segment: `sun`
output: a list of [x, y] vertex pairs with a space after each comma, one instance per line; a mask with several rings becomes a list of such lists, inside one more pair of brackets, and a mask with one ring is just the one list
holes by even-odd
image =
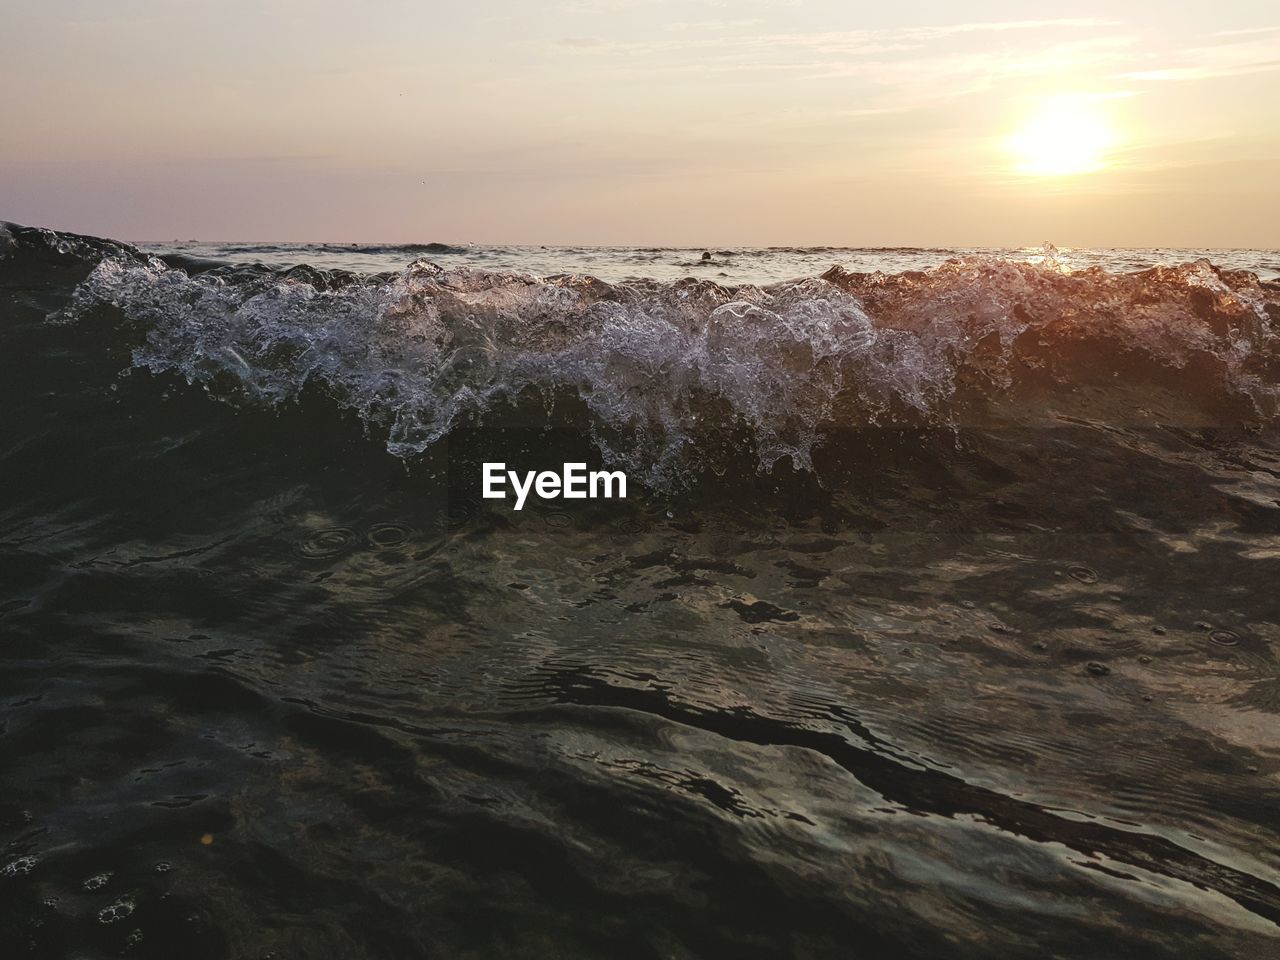
[[1116, 144], [1116, 137], [1100, 110], [1096, 99], [1063, 96], [1043, 102], [1021, 129], [1010, 137], [1009, 146], [1019, 172], [1031, 176], [1054, 177], [1077, 175], [1099, 171], [1106, 166], [1107, 153]]

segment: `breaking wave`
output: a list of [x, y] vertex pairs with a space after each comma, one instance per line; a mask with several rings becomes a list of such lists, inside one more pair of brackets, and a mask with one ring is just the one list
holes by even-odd
[[747, 448], [762, 472], [786, 460], [797, 470], [815, 470], [815, 454], [849, 430], [908, 427], [948, 432], [995, 417], [1018, 422], [1066, 413], [1124, 422], [1184, 421], [1265, 426], [1280, 412], [1280, 284], [1201, 261], [1128, 273], [1065, 269], [1049, 247], [1035, 262], [963, 255], [927, 271], [870, 275], [833, 268], [822, 275], [764, 286], [723, 286], [709, 280], [605, 282], [588, 276], [543, 277], [446, 268], [422, 258], [395, 275], [162, 261], [124, 245], [11, 226], [0, 235], [0, 269], [11, 286], [23, 271], [79, 269], [73, 300], [54, 315], [61, 322], [93, 323], [104, 309], [124, 316], [136, 334], [131, 363], [155, 374], [174, 374], [231, 401], [280, 406], [317, 391], [357, 413], [397, 457], [413, 458], [455, 431], [533, 414], [586, 432], [602, 458], [653, 485], [670, 484]]

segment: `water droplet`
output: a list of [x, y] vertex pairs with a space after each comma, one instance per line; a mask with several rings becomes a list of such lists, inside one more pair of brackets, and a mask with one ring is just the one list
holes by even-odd
[[479, 505], [477, 501], [466, 499], [450, 501], [444, 520], [445, 526], [452, 531], [464, 526], [478, 513]]
[[9, 877], [13, 877], [22, 876], [30, 873], [35, 866], [37, 862], [36, 858], [32, 856], [22, 856], [4, 866], [0, 871], [0, 876]]
[[333, 527], [314, 532], [296, 545], [296, 552], [305, 559], [328, 559], [339, 555], [347, 550], [355, 541], [357, 535], [348, 527]]
[[99, 922], [106, 924], [113, 923], [128, 917], [134, 912], [136, 905], [130, 897], [122, 897], [111, 904], [99, 911], [97, 915]]
[[113, 875], [112, 871], [105, 871], [88, 878], [83, 883], [83, 888], [90, 891], [100, 889], [108, 883]]
[[1089, 566], [1082, 564], [1072, 564], [1068, 569], [1068, 574], [1074, 579], [1084, 584], [1095, 584], [1099, 581], [1099, 576], [1097, 572]]
[[410, 538], [412, 532], [409, 527], [395, 522], [385, 522], [372, 525], [366, 532], [367, 541], [373, 546], [380, 548], [388, 548], [400, 545]]
[[649, 525], [643, 518], [631, 517], [622, 520], [615, 525], [610, 539], [616, 543], [626, 542], [648, 531]]
[[1239, 642], [1239, 638], [1237, 634], [1229, 630], [1221, 629], [1215, 629], [1210, 634], [1210, 638], [1214, 643], [1224, 646], [1234, 646]]

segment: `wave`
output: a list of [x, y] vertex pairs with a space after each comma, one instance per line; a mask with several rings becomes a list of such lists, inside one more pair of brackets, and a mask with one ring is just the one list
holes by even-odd
[[1065, 411], [1106, 420], [1156, 422], [1181, 419], [1254, 426], [1272, 424], [1280, 410], [1280, 285], [1202, 261], [1126, 274], [1064, 270], [1049, 250], [1034, 263], [961, 255], [930, 271], [861, 275], [834, 268], [819, 276], [765, 286], [723, 286], [706, 279], [609, 283], [587, 276], [542, 277], [443, 267], [422, 258], [398, 273], [368, 275], [298, 266], [289, 270], [160, 260], [122, 244], [8, 225], [0, 234], [0, 270], [11, 284], [52, 264], [79, 265], [74, 295], [56, 319], [90, 324], [104, 308], [126, 318], [135, 330], [134, 367], [203, 385], [225, 399], [278, 407], [318, 392], [364, 419], [396, 457], [414, 458], [459, 429], [509, 422], [513, 410], [585, 432], [602, 459], [655, 486], [669, 485], [748, 450], [761, 472], [787, 460], [797, 470], [814, 471], [815, 453], [850, 429], [908, 428], [953, 431], [994, 418], [1016, 423]]
[[379, 244], [325, 244], [329, 248], [358, 250], [363, 253], [374, 254], [406, 254], [449, 255], [464, 254], [469, 252], [469, 247], [437, 242], [427, 243]]
[[370, 243], [227, 243], [214, 245], [225, 255], [249, 254], [257, 257], [266, 254], [281, 254], [304, 253], [308, 251], [355, 251], [371, 255], [384, 254], [395, 255], [430, 254], [434, 255], [463, 254], [470, 252], [468, 247], [438, 242], [423, 243], [386, 244]]

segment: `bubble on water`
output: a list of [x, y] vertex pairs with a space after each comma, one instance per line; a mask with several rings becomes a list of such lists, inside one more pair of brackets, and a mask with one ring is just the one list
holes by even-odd
[[1073, 564], [1067, 568], [1069, 576], [1081, 583], [1090, 585], [1098, 583], [1099, 577], [1097, 571], [1087, 565], [1081, 564]]
[[163, 874], [171, 871], [173, 868], [170, 862], [161, 860], [154, 865], [154, 871], [159, 874]]
[[302, 558], [310, 560], [329, 559], [337, 556], [348, 550], [355, 541], [356, 533], [348, 527], [332, 527], [316, 531], [297, 543], [295, 547], [296, 551]]
[[616, 543], [624, 543], [647, 532], [650, 528], [648, 522], [638, 517], [624, 518], [614, 525], [611, 540]]
[[22, 856], [10, 862], [0, 869], [0, 876], [7, 877], [14, 877], [27, 875], [33, 870], [38, 861], [34, 856]]
[[479, 501], [472, 499], [455, 499], [450, 501], [444, 520], [445, 527], [450, 530], [456, 530], [465, 526], [479, 513], [480, 507]]
[[1086, 664], [1086, 672], [1092, 676], [1106, 676], [1111, 673], [1111, 669], [1106, 665], [1096, 661], [1092, 661]]
[[383, 522], [372, 525], [366, 532], [366, 538], [372, 546], [380, 548], [388, 548], [400, 545], [407, 541], [412, 534], [412, 529], [403, 524], [392, 522]]
[[90, 891], [100, 889], [109, 882], [113, 875], [112, 871], [105, 871], [85, 879], [82, 885], [84, 889]]
[[126, 896], [118, 899], [98, 912], [97, 917], [98, 921], [105, 924], [115, 923], [126, 918], [132, 914], [136, 908], [136, 902], [131, 898]]
[[1233, 646], [1239, 643], [1239, 636], [1232, 631], [1224, 629], [1216, 629], [1211, 631], [1209, 635], [1212, 642], [1222, 646]]
[[572, 516], [568, 513], [556, 511], [549, 511], [543, 513], [542, 519], [545, 526], [549, 528], [566, 528], [572, 525]]

